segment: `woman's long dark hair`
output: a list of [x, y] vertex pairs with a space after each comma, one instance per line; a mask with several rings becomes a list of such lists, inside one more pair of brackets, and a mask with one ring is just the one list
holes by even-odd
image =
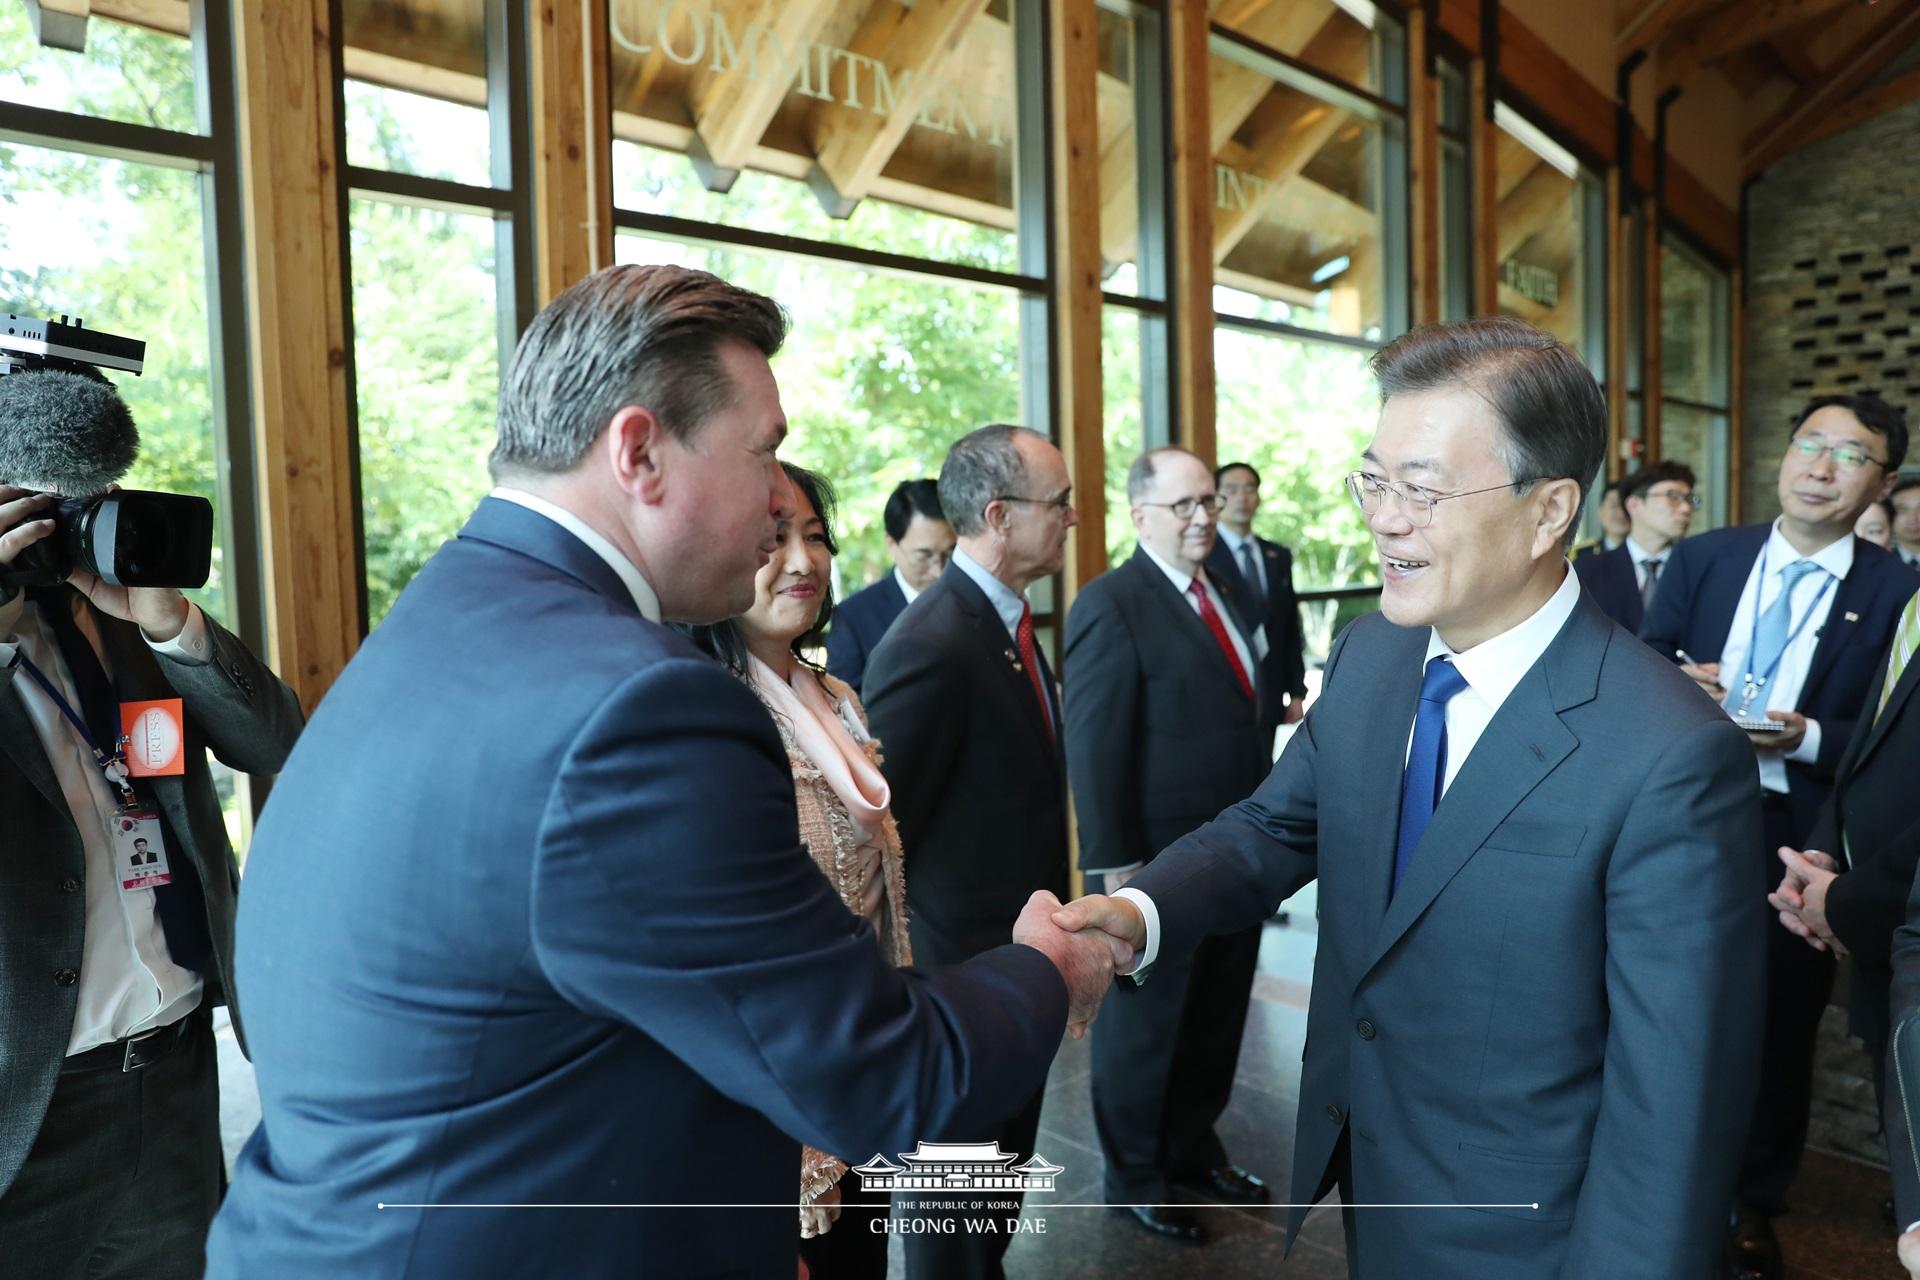
[[[733, 673], [744, 678], [747, 672], [748, 646], [735, 618], [712, 624], [686, 627], [685, 631], [698, 648], [719, 660]], [[838, 556], [838, 547], [833, 528], [837, 505], [837, 496], [830, 482], [818, 474], [783, 460], [781, 465], [788, 478], [809, 501], [822, 522], [825, 544], [831, 556]], [[822, 584], [821, 606], [812, 627], [792, 642], [791, 651], [803, 664], [814, 666], [805, 651], [822, 644], [834, 607], [830, 572], [827, 581]]]

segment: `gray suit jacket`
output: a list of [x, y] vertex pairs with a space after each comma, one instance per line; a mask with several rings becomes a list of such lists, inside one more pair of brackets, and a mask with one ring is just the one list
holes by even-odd
[[[81, 968], [85, 911], [84, 862], [80, 835], [16, 685], [27, 678], [16, 668], [0, 668], [0, 814], [5, 815], [5, 838], [0, 843], [0, 1195], [10, 1186], [39, 1132], [71, 1034], [79, 985], [56, 982], [57, 972]], [[297, 697], [233, 635], [207, 619], [213, 657], [199, 666], [154, 653], [134, 625], [94, 613], [118, 697], [124, 701], [180, 697], [185, 704], [185, 775], [152, 780], [156, 798], [182, 847], [167, 852], [191, 860], [203, 885], [214, 952], [212, 971], [204, 973], [207, 1006], [230, 1002], [237, 870], [205, 755], [207, 747], [238, 772], [277, 773], [303, 723]]]
[[1160, 854], [1132, 883], [1155, 901], [1168, 948], [1257, 923], [1306, 882], [1319, 878], [1321, 921], [1294, 1151], [1292, 1198], [1303, 1203], [1325, 1194], [1339, 1135], [1349, 1130], [1355, 1193], [1361, 1203], [1483, 1206], [1359, 1212], [1356, 1276], [1702, 1276], [1720, 1249], [1759, 1058], [1764, 927], [1757, 779], [1745, 737], [1675, 669], [1610, 621], [1583, 595], [1568, 623], [1507, 699], [1446, 793], [1398, 889], [1389, 899], [1401, 780], [1429, 634], [1368, 615], [1346, 630], [1329, 658], [1323, 694], [1258, 792]]

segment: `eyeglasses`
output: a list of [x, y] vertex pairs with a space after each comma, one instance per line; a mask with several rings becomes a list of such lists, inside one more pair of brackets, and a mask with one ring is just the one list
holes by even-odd
[[1818, 437], [1795, 438], [1789, 446], [1802, 459], [1809, 463], [1815, 462], [1824, 455], [1831, 454], [1836, 468], [1849, 471], [1856, 470], [1870, 462], [1886, 469], [1887, 463], [1870, 455], [1861, 447], [1851, 444], [1834, 444]]
[[1140, 502], [1133, 505], [1169, 509], [1177, 519], [1183, 520], [1190, 519], [1197, 508], [1204, 508], [1208, 513], [1217, 515], [1225, 506], [1225, 498], [1217, 494], [1200, 497], [1188, 497], [1169, 503]]
[[1054, 499], [1044, 499], [1013, 495], [996, 495], [988, 501], [1012, 502], [1053, 508], [1062, 517], [1072, 512], [1071, 492], [1069, 491]]
[[1527, 482], [1515, 481], [1480, 489], [1441, 494], [1410, 483], [1388, 481], [1361, 471], [1354, 471], [1347, 476], [1347, 486], [1350, 496], [1362, 512], [1369, 517], [1377, 513], [1386, 494], [1391, 492], [1405, 515], [1416, 528], [1423, 528], [1431, 523], [1434, 505], [1446, 500], [1512, 488]]
[[1671, 507], [1687, 507], [1697, 510], [1703, 506], [1703, 497], [1698, 494], [1670, 490], [1660, 492], [1650, 491], [1642, 495], [1645, 499], [1663, 501]]

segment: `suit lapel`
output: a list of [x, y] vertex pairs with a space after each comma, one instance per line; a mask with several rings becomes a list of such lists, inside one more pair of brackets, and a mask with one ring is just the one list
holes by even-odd
[[[1241, 697], [1246, 696], [1224, 651], [1187, 598], [1178, 591], [1168, 577], [1143, 549], [1138, 549], [1124, 568], [1133, 574], [1156, 599], [1158, 608], [1171, 611], [1177, 628], [1186, 631], [1190, 643], [1198, 645], [1208, 654], [1207, 665]], [[1232, 624], [1240, 628], [1251, 657], [1252, 647], [1249, 628], [1239, 619], [1239, 609], [1232, 609]], [[1256, 674], [1250, 670], [1246, 674], [1250, 685]]]
[[1858, 621], [1869, 609], [1876, 585], [1857, 558], [1853, 570], [1835, 586], [1833, 600], [1818, 634], [1818, 638], [1798, 700], [1801, 707], [1809, 706], [1817, 696], [1824, 681], [1834, 668], [1840, 656], [1859, 633]]
[[1382, 666], [1367, 677], [1367, 687], [1373, 690], [1367, 704], [1379, 718], [1380, 732], [1364, 735], [1366, 743], [1353, 784], [1353, 794], [1373, 798], [1364, 805], [1353, 849], [1371, 864], [1360, 869], [1363, 911], [1360, 928], [1372, 932], [1386, 914], [1396, 839], [1399, 807], [1409, 735], [1416, 714], [1423, 673], [1422, 658], [1429, 633], [1427, 629], [1398, 629]]
[[[1742, 594], [1771, 533], [1772, 525], [1762, 525], [1741, 531], [1749, 536], [1734, 538], [1731, 553], [1720, 556], [1708, 569], [1701, 589], [1700, 604], [1694, 616], [1703, 620], [1704, 631], [1687, 638], [1698, 645], [1688, 645], [1697, 661], [1717, 663], [1725, 651]], [[1670, 558], [1666, 569], [1672, 570]]]
[[[1878, 711], [1856, 760], [1842, 771], [1842, 776], [1849, 776], [1869, 757], [1887, 734], [1893, 721], [1898, 717], [1905, 702], [1914, 697], [1916, 688], [1920, 688], [1920, 655], [1911, 660], [1894, 687], [1885, 707]], [[1873, 703], [1865, 711], [1872, 715], [1892, 657], [1890, 652], [1887, 661], [1880, 666], [1871, 687]]]
[[[10, 686], [0, 694], [0, 744], [24, 775], [62, 816], [68, 812], [67, 803], [16, 686]], [[24, 678], [16, 673], [13, 680]]]
[[[989, 665], [999, 672], [1001, 680], [1020, 705], [1033, 733], [1049, 745], [1047, 755], [1057, 762], [1059, 757], [1057, 735], [1050, 730], [1014, 641], [1005, 624], [982, 590], [961, 568], [949, 567], [942, 579], [951, 578], [955, 599], [972, 620], [976, 638]], [[1049, 686], [1049, 709], [1055, 716], [1054, 725], [1058, 725], [1058, 712]], [[1041, 658], [1043, 685], [1050, 686], [1051, 682]], [[1039, 657], [1039, 646], [1036, 638], [1035, 652]]]

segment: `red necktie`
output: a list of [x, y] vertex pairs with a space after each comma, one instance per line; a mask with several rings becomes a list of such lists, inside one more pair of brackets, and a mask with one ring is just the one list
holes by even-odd
[[1041, 709], [1043, 720], [1047, 725], [1050, 737], [1054, 734], [1050, 705], [1046, 695], [1035, 646], [1034, 631], [1030, 606], [1023, 605], [1023, 612], [1016, 631], [1016, 640], [1021, 660], [1028, 674]]
[[1188, 590], [1197, 604], [1199, 615], [1225, 656], [1245, 696], [1251, 701], [1255, 697], [1253, 687], [1221, 619], [1200, 581], [1196, 576], [1190, 583]]

